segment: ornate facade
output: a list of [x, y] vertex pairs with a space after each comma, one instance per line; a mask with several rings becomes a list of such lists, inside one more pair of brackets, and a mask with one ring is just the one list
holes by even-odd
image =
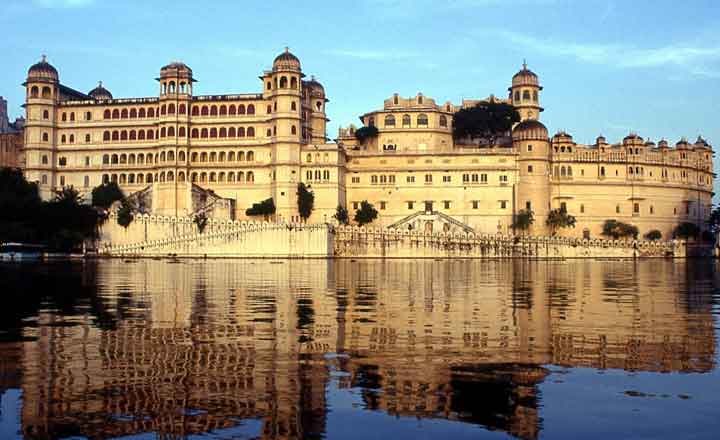
[[44, 197], [49, 197], [54, 189], [68, 184], [87, 191], [105, 181], [116, 181], [127, 194], [152, 188], [154, 214], [188, 216], [199, 208], [190, 195], [197, 186], [229, 201], [232, 218], [241, 219], [252, 204], [272, 196], [277, 207], [276, 221], [298, 221], [296, 188], [299, 181], [311, 186], [315, 194], [315, 209], [308, 222], [330, 222], [338, 204], [348, 207], [351, 217], [364, 199], [372, 203], [379, 212], [375, 225], [410, 229], [510, 233], [515, 215], [522, 209], [532, 209], [536, 220], [530, 232], [541, 236], [549, 233], [544, 222], [550, 210], [563, 207], [577, 218], [577, 226], [560, 234], [579, 236], [599, 236], [604, 221], [611, 218], [637, 225], [641, 234], [658, 228], [667, 239], [677, 224], [689, 221], [703, 226], [710, 212], [713, 187], [712, 147], [700, 137], [693, 145], [682, 139], [672, 148], [665, 139], [656, 144], [632, 133], [616, 144], [599, 137], [593, 145], [578, 144], [564, 131], [551, 137], [540, 119], [542, 89], [537, 75], [524, 66], [512, 79], [507, 100], [490, 96], [487, 100], [513, 104], [522, 120], [509, 132], [492, 139], [454, 140], [452, 130], [454, 112], [478, 104], [479, 100], [440, 104], [421, 94], [407, 99], [393, 94], [380, 109], [361, 115], [362, 124], [378, 128], [378, 135], [361, 143], [355, 138], [355, 126], [340, 129], [337, 143], [326, 142], [325, 88], [313, 79], [306, 81], [299, 60], [287, 50], [275, 58], [272, 69], [262, 73], [260, 94], [195, 95], [193, 71], [182, 63], [171, 63], [160, 70], [158, 97], [117, 99], [101, 85], [85, 94], [60, 84], [58, 71], [44, 60], [30, 67], [27, 80], [26, 176], [39, 183]]
[[23, 161], [22, 151], [23, 141], [23, 134], [24, 118], [18, 118], [14, 122], [10, 122], [8, 118], [7, 107], [7, 101], [0, 95], [0, 167], [21, 168]]

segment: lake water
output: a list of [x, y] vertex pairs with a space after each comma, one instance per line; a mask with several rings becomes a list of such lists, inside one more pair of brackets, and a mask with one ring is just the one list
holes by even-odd
[[720, 272], [715, 262], [698, 260], [608, 261], [394, 261], [107, 260], [29, 265], [0, 264], [0, 438], [281, 438], [285, 439], [488, 438], [560, 438], [715, 439], [720, 437], [720, 388], [718, 330]]

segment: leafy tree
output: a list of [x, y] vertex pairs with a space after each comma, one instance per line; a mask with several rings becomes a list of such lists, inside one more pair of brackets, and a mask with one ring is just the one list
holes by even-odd
[[53, 201], [57, 203], [70, 206], [75, 205], [79, 205], [83, 203], [83, 198], [78, 191], [72, 185], [64, 187], [60, 190], [55, 191], [55, 197]]
[[468, 137], [472, 139], [479, 137], [487, 137], [494, 141], [495, 137], [510, 130], [513, 124], [520, 121], [520, 115], [512, 105], [504, 103], [486, 102], [482, 102], [471, 108], [464, 108], [455, 113], [453, 119], [453, 136], [456, 140]]
[[369, 126], [365, 126], [360, 128], [355, 131], [355, 136], [358, 141], [362, 144], [366, 142], [366, 140], [377, 137], [379, 133], [378, 129], [373, 125]]
[[574, 228], [576, 223], [576, 218], [573, 216], [567, 213], [566, 209], [560, 208], [549, 211], [546, 221], [546, 225], [551, 229], [551, 233], [553, 236], [556, 235], [558, 229], [570, 227]]
[[347, 209], [341, 205], [338, 205], [334, 217], [340, 224], [344, 224], [347, 225], [349, 221], [349, 218]]
[[198, 228], [199, 233], [201, 234], [203, 233], [208, 221], [207, 215], [203, 212], [199, 212], [197, 213], [196, 213], [193, 219], [194, 222]]
[[107, 182], [109, 183], [104, 183], [96, 187], [92, 190], [92, 205], [107, 209], [116, 201], [121, 200], [125, 197], [116, 182]]
[[361, 202], [360, 208], [356, 211], [354, 219], [356, 223], [360, 226], [370, 223], [377, 218], [378, 212], [373, 206], [373, 205], [366, 200]]
[[131, 223], [133, 219], [133, 207], [131, 203], [127, 199], [123, 199], [120, 207], [117, 214], [117, 223], [125, 228], [127, 228]]
[[655, 241], [659, 240], [663, 237], [661, 231], [654, 229], [647, 232], [644, 236], [645, 240]]
[[637, 227], [633, 225], [620, 222], [614, 219], [609, 219], [604, 222], [602, 235], [615, 239], [630, 237], [637, 238], [639, 232]]
[[682, 239], [697, 238], [700, 232], [700, 228], [696, 224], [689, 222], [683, 222], [676, 227], [674, 231], [674, 237]]
[[527, 231], [534, 222], [534, 214], [532, 210], [527, 210], [523, 209], [518, 212], [515, 217], [515, 220], [513, 224], [513, 229], [518, 229], [523, 233]]
[[719, 206], [714, 207], [711, 213], [709, 220], [709, 224], [710, 230], [713, 234], [717, 235], [720, 231], [720, 204]]
[[297, 198], [298, 210], [300, 216], [303, 220], [307, 220], [311, 214], [314, 206], [314, 193], [308, 189], [308, 187], [302, 182], [298, 184]]
[[251, 216], [262, 216], [266, 219], [271, 215], [275, 214], [276, 210], [273, 198], [269, 198], [258, 203], [254, 203], [251, 207], [246, 210], [246, 215]]

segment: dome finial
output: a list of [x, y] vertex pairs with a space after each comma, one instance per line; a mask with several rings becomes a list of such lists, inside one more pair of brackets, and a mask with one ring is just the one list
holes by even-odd
[[98, 81], [98, 87], [102, 87], [103, 85], [102, 81], [100, 81], [102, 80]]
[[285, 46], [285, 53], [289, 53], [289, 47], [287, 46]]
[[41, 54], [41, 62], [45, 63], [47, 62], [47, 58], [46, 54]]
[[523, 59], [523, 70], [527, 70], [527, 66], [526, 59]]

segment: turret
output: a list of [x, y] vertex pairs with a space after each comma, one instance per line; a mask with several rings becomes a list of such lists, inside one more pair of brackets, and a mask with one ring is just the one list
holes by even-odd
[[536, 120], [526, 120], [516, 125], [512, 131], [513, 148], [518, 152], [518, 160], [519, 174], [516, 198], [515, 214], [521, 210], [533, 210], [535, 221], [530, 231], [532, 235], [543, 235], [547, 233], [545, 223], [550, 207], [550, 146], [547, 129], [542, 123]]
[[312, 76], [311, 80], [303, 83], [304, 89], [306, 96], [305, 98], [310, 108], [308, 112], [308, 120], [304, 121], [307, 125], [309, 132], [303, 134], [303, 138], [314, 144], [323, 144], [326, 140], [326, 124], [328, 120], [325, 111], [325, 106], [328, 101], [326, 97], [324, 87]]
[[521, 121], [530, 120], [539, 120], [539, 113], [544, 110], [540, 105], [540, 92], [542, 88], [539, 83], [538, 76], [533, 72], [527, 68], [527, 64], [523, 63], [522, 69], [513, 76], [511, 86], [509, 89], [510, 95], [510, 100], [519, 113]]
[[23, 84], [26, 88], [26, 100], [25, 105], [26, 117], [24, 146], [26, 161], [25, 175], [28, 180], [39, 182], [40, 194], [43, 199], [48, 199], [52, 197], [54, 187], [57, 185], [55, 173], [56, 119], [56, 108], [59, 98], [59, 76], [57, 70], [48, 62], [43, 54], [41, 61], [29, 67], [27, 79]]

